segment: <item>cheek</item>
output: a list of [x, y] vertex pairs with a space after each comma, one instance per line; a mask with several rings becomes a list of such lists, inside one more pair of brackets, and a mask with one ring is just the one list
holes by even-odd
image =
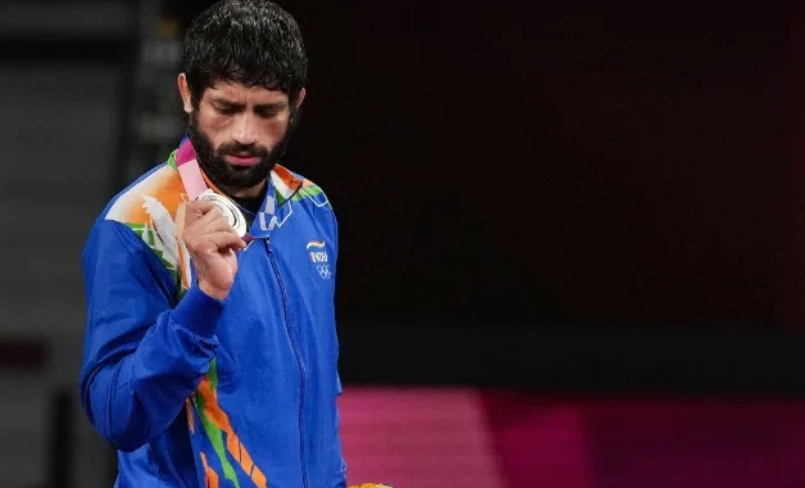
[[209, 141], [216, 149], [221, 143], [226, 141], [227, 135], [231, 130], [230, 124], [226, 117], [223, 117], [202, 113], [197, 120], [198, 127], [209, 140]]
[[282, 120], [276, 120], [266, 121], [262, 128], [261, 133], [264, 146], [272, 147], [278, 143], [284, 136], [287, 130], [288, 124], [287, 118]]
[[214, 140], [220, 134], [226, 132], [232, 124], [231, 123], [231, 118], [213, 114], [201, 118], [202, 127]]

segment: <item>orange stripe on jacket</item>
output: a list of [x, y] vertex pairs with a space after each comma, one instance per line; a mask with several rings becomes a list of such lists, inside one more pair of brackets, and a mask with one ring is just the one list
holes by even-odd
[[205, 412], [208, 418], [220, 429], [227, 435], [227, 449], [232, 456], [246, 473], [252, 473], [251, 476], [258, 488], [267, 488], [267, 482], [265, 477], [259, 469], [255, 466], [247, 450], [240, 441], [233, 429], [230, 421], [227, 415], [218, 404], [216, 394], [208, 378], [204, 377], [199, 385], [198, 390], [204, 400]]
[[206, 457], [204, 453], [200, 453], [201, 458], [205, 473], [205, 484], [206, 488], [219, 488], [219, 479], [217, 473], [208, 465]]

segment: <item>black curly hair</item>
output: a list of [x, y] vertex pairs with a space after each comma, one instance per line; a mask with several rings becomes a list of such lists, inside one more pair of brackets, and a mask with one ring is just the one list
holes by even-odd
[[222, 0], [215, 3], [193, 19], [186, 32], [182, 60], [182, 65], [190, 90], [193, 104], [197, 106], [207, 88], [220, 81], [240, 82], [247, 86], [260, 86], [273, 90], [279, 90], [288, 95], [291, 105], [295, 102], [307, 80], [307, 59], [302, 36], [296, 21], [291, 15], [275, 3], [265, 0]]

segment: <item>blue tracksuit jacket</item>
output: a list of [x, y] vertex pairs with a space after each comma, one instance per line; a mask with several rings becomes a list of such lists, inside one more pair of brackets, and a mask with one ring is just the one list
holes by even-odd
[[223, 303], [199, 291], [186, 248], [177, 237], [173, 218], [179, 205], [186, 197], [173, 157], [145, 175], [112, 200], [94, 225], [82, 255], [87, 297], [87, 321], [80, 387], [83, 407], [94, 428], [118, 449], [119, 468], [117, 487], [337, 488], [347, 486], [339, 436], [336, 399], [341, 390], [337, 371], [338, 349], [334, 316], [334, 289], [338, 251], [336, 216], [321, 188], [279, 166], [272, 173], [266, 199], [249, 229], [255, 240], [238, 256], [239, 268], [233, 288]]

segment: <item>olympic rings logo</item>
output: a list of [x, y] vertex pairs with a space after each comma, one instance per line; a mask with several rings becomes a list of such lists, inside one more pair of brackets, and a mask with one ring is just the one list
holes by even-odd
[[331, 272], [328, 264], [321, 264], [316, 266], [316, 268], [321, 278], [326, 280], [330, 279], [332, 274]]

